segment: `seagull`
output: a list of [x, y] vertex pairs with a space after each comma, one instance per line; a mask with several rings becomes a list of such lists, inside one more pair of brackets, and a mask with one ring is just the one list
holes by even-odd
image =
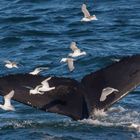
[[83, 4], [82, 7], [82, 11], [84, 15], [84, 16], [81, 21], [86, 21], [86, 22], [94, 20], [98, 20], [95, 15], [92, 15], [92, 17], [87, 9], [86, 4]]
[[38, 89], [39, 91], [44, 92], [50, 91], [56, 88], [54, 87], [50, 87], [48, 81], [53, 77], [50, 77], [46, 79], [41, 82], [42, 86]]
[[50, 68], [47, 67], [41, 67], [37, 68], [33, 71], [28, 74], [35, 75], [36, 75], [40, 73], [41, 71], [46, 69], [46, 70]]
[[108, 95], [112, 94], [114, 91], [117, 92], [119, 92], [119, 90], [109, 87], [103, 89], [101, 94], [100, 101], [105, 101]]
[[18, 68], [17, 63], [15, 62], [11, 62], [13, 61], [6, 60], [5, 63], [6, 63], [5, 66], [6, 67], [10, 69], [13, 68]]
[[75, 67], [74, 66], [74, 62], [73, 64], [74, 60], [73, 58], [62, 58], [60, 62], [66, 62], [68, 65], [69, 70], [72, 71], [73, 71]]
[[76, 42], [72, 42], [70, 46], [70, 47], [73, 52], [74, 53], [69, 53], [69, 56], [73, 57], [77, 57], [82, 55], [86, 55], [86, 52], [85, 51], [81, 52], [81, 50], [77, 47]]
[[42, 85], [39, 85], [34, 88], [34, 89], [30, 87], [25, 87], [30, 89], [29, 94], [30, 92], [30, 96], [32, 94], [36, 95], [34, 94], [41, 94], [41, 95], [45, 93], [40, 91], [39, 90], [40, 87], [41, 89]]
[[4, 105], [0, 104], [0, 108], [4, 109], [2, 110], [11, 111], [15, 111], [14, 105], [13, 107], [11, 104], [11, 99], [14, 95], [14, 90], [10, 91], [7, 95], [4, 96], [4, 104], [2, 104]]

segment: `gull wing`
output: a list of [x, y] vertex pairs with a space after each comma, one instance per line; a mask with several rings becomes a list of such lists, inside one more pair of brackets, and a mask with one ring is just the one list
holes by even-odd
[[38, 85], [34, 88], [37, 90], [41, 87], [42, 87], [42, 85]]
[[7, 106], [11, 106], [11, 99], [14, 95], [14, 90], [11, 90], [8, 94], [4, 96], [4, 105]]
[[104, 101], [107, 97], [107, 96], [116, 91], [116, 92], [120, 92], [118, 90], [110, 87], [107, 87], [103, 89], [101, 94], [100, 101]]
[[9, 64], [13, 63], [9, 60], [5, 60], [4, 62]]
[[67, 63], [68, 63], [68, 67], [70, 71], [73, 71], [75, 67], [74, 66], [74, 59], [70, 58], [68, 58]]
[[39, 68], [35, 68], [33, 71], [29, 72], [29, 74], [36, 75], [42, 70]]
[[35, 68], [32, 72], [29, 73], [35, 72], [39, 72], [37, 73], [41, 72], [41, 71], [46, 69], [46, 70], [50, 68], [46, 67], [37, 67], [39, 68]]
[[34, 71], [39, 71], [40, 72], [41, 71], [40, 67], [36, 68], [35, 67]]
[[76, 42], [72, 42], [70, 46], [70, 47], [72, 51], [79, 50], [79, 49], [76, 44]]
[[49, 69], [49, 67], [40, 67], [41, 70], [45, 70]]
[[90, 14], [88, 10], [87, 9], [86, 5], [84, 3], [82, 6], [82, 12], [84, 13], [84, 17], [87, 17], [85, 18], [90, 17]]
[[34, 71], [41, 71], [46, 69], [46, 70], [50, 68], [47, 67], [37, 67], [39, 68], [35, 68]]
[[41, 82], [42, 85], [46, 84], [45, 85], [47, 84], [49, 80], [51, 80], [52, 77], [49, 77], [47, 78]]
[[[140, 55], [134, 55], [136, 56], [132, 56], [126, 57], [122, 59], [118, 62], [116, 62], [107, 67], [87, 75], [83, 78], [81, 82], [83, 86], [84, 86], [86, 90], [85, 97], [86, 100], [88, 105], [89, 113], [92, 113], [96, 109], [106, 109], [112, 105], [133, 90], [139, 85], [140, 85]], [[102, 90], [107, 87], [112, 87], [118, 90], [120, 92], [113, 93], [107, 96], [106, 100], [102, 102], [100, 102], [100, 98], [102, 93]]]
[[114, 91], [120, 92], [118, 90], [110, 87], [107, 87], [103, 89], [102, 92], [102, 93], [106, 95], [106, 96], [110, 94]]

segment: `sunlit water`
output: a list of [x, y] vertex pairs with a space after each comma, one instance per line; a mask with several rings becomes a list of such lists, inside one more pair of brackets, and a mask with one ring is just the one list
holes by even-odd
[[[127, 55], [140, 54], [140, 4], [139, 0], [132, 1], [128, 0], [120, 0], [116, 1], [112, 0], [107, 1], [103, 0], [94, 1], [90, 0], [64, 0], [66, 1], [54, 0], [4, 0], [0, 2], [0, 75], [3, 76], [7, 74], [20, 73], [27, 73], [39, 66], [46, 66], [51, 68], [41, 74], [46, 75], [54, 75], [59, 76], [72, 77], [78, 80], [88, 73], [95, 71], [110, 64], [115, 59], [117, 59]], [[93, 118], [79, 121], [74, 121], [67, 117], [51, 113], [46, 113], [21, 104], [16, 102], [12, 102], [16, 108], [16, 112], [7, 112], [0, 110], [0, 140], [30, 139], [53, 140], [105, 140], [103, 139], [110, 140], [118, 140], [125, 139], [129, 140], [133, 139], [140, 140], [140, 89], [138, 88], [110, 109], [105, 115], [98, 113], [98, 115]], [[71, 41], [76, 41], [78, 46], [83, 50], [87, 52], [87, 56], [76, 59], [75, 66], [76, 68], [74, 72], [69, 73], [67, 66], [60, 63], [61, 58], [68, 56], [66, 55], [72, 51], [68, 48]], [[96, 14], [98, 21], [86, 23], [80, 21], [83, 15], [81, 11], [81, 6], [83, 2], [87, 3], [88, 8], [92, 14]], [[4, 60], [11, 60], [16, 61], [21, 64], [20, 68], [9, 70], [4, 67]]]

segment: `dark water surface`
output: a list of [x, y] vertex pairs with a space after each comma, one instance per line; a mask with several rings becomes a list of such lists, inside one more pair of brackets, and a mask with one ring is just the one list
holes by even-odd
[[[81, 79], [84, 75], [97, 70], [111, 63], [113, 59], [120, 58], [127, 55], [140, 54], [140, 1], [138, 0], [91, 0], [62, 0], [64, 1], [56, 0], [0, 0], [0, 77], [8, 74], [29, 72], [39, 66], [47, 66], [51, 68], [41, 74], [48, 75], [52, 75], [69, 77], [73, 77], [76, 79]], [[89, 119], [76, 122], [67, 117], [51, 113], [47, 113], [28, 107], [16, 102], [12, 102], [16, 108], [16, 112], [6, 112], [0, 109], [0, 140], [7, 140], [34, 139], [47, 140], [108, 140], [122, 140], [140, 140], [140, 88], [137, 89], [115, 105], [112, 109], [116, 109], [120, 110], [119, 113], [114, 112], [112, 113], [107, 113], [107, 116], [96, 118], [92, 120]], [[68, 53], [70, 53], [69, 45], [71, 41], [76, 41], [79, 47], [87, 52], [87, 56], [78, 58], [76, 62], [75, 61], [76, 69], [72, 74], [68, 72], [66, 65], [59, 64], [62, 57], [66, 57]], [[91, 13], [96, 14], [98, 21], [94, 21], [86, 23], [80, 21], [83, 15], [81, 11], [81, 5], [86, 2]], [[19, 62], [22, 66], [18, 69], [9, 70], [4, 67], [4, 60], [11, 60]]]

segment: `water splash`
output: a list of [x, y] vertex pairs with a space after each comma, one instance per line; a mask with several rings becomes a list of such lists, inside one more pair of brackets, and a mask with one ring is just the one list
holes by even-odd
[[104, 112], [103, 110], [96, 110], [94, 113], [95, 116], [91, 116], [93, 117], [88, 119], [84, 119], [80, 121], [78, 122], [80, 122], [96, 126], [101, 127], [99, 126], [106, 127], [111, 127], [125, 129], [129, 131], [133, 131], [133, 130], [138, 132], [139, 134], [140, 130], [140, 112], [131, 110], [132, 109], [126, 109], [120, 106], [116, 107], [114, 107], [110, 108], [108, 112]]

